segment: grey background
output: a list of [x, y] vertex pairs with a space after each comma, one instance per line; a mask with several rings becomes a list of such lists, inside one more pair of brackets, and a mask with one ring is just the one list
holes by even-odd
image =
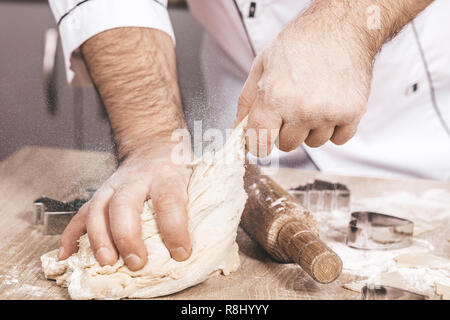
[[[56, 70], [56, 112], [53, 116], [48, 110], [44, 90], [45, 85], [42, 69], [44, 46], [44, 36], [46, 29], [57, 27], [50, 11], [47, 1], [14, 1], [0, 1], [0, 160], [25, 145], [36, 145], [90, 150], [113, 151], [114, 146], [110, 128], [106, 114], [94, 88], [73, 88], [66, 83], [62, 51], [59, 43]], [[177, 41], [177, 51], [179, 80], [184, 103], [194, 112], [190, 118], [201, 119], [203, 110], [197, 106], [204, 104], [205, 98], [203, 86], [203, 78], [200, 66], [200, 50], [203, 37], [203, 30], [184, 7], [173, 7], [169, 9]]]

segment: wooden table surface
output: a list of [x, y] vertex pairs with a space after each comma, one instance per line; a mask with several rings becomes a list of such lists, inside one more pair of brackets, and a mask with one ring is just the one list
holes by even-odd
[[[41, 233], [41, 226], [32, 225], [33, 200], [44, 195], [60, 200], [70, 200], [78, 196], [84, 188], [97, 188], [115, 169], [115, 161], [111, 155], [104, 153], [34, 147], [26, 147], [0, 162], [0, 234], [2, 238], [0, 245], [0, 299], [65, 299], [69, 298], [66, 288], [61, 288], [52, 281], [46, 280], [42, 274], [39, 256], [58, 247], [59, 236], [46, 236]], [[243, 230], [239, 229], [237, 240], [240, 248], [241, 268], [229, 276], [216, 276], [199, 285], [161, 299], [359, 299], [360, 295], [342, 288], [342, 284], [356, 279], [352, 276], [344, 274], [332, 284], [322, 285], [315, 282], [295, 264], [277, 264], [254, 242], [249, 238]], [[318, 172], [310, 172], [293, 169], [281, 169], [274, 177], [283, 187], [287, 188], [303, 184], [316, 177], [342, 182], [351, 188], [353, 198], [379, 195], [384, 192], [401, 191], [419, 193], [430, 188], [441, 188], [450, 191], [450, 183], [421, 180], [396, 181], [392, 180], [329, 175]]]

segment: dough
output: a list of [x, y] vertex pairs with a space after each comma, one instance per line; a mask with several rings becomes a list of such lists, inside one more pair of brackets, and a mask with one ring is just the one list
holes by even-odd
[[344, 288], [350, 290], [357, 292], [361, 292], [361, 289], [368, 283], [374, 283], [378, 285], [389, 286], [400, 288], [406, 288], [407, 284], [404, 278], [398, 271], [393, 271], [395, 272], [382, 273], [377, 276], [374, 279], [368, 280], [369, 279], [356, 281], [343, 285]]
[[143, 269], [135, 272], [128, 269], [121, 258], [112, 266], [101, 267], [93, 256], [86, 234], [79, 239], [79, 251], [64, 261], [57, 261], [57, 254], [55, 250], [41, 256], [42, 266], [46, 278], [57, 280], [58, 285], [67, 286], [72, 299], [93, 299], [148, 298], [171, 294], [195, 285], [218, 273], [228, 274], [238, 269], [239, 265], [238, 247], [235, 241], [237, 230], [247, 197], [243, 184], [245, 152], [245, 139], [244, 128], [246, 124], [246, 118], [232, 133], [224, 147], [215, 154], [208, 154], [193, 163], [193, 172], [188, 189], [188, 206], [189, 228], [192, 244], [192, 255], [188, 260], [181, 262], [173, 260], [162, 241], [156, 222], [154, 210], [150, 199], [145, 203], [142, 215], [142, 234], [148, 253], [148, 262]]
[[441, 296], [442, 300], [450, 300], [450, 283], [449, 285], [445, 285], [440, 283], [435, 282], [435, 291], [437, 295]]
[[355, 281], [348, 283], [342, 285], [343, 288], [356, 292], [360, 293], [362, 288], [366, 285], [367, 281], [368, 280], [358, 280], [360, 281]]
[[416, 237], [420, 236], [421, 235], [435, 230], [441, 226], [442, 224], [439, 222], [431, 223], [419, 222], [415, 222], [414, 227], [413, 236]]
[[450, 270], [450, 260], [442, 257], [437, 256], [430, 254], [403, 254], [394, 258], [395, 262], [396, 260], [397, 267], [402, 268], [422, 268], [439, 269]]
[[368, 279], [356, 281], [343, 285], [344, 288], [357, 292], [361, 292], [362, 287], [367, 283], [372, 283], [378, 285], [390, 286], [402, 289], [427, 295], [431, 297], [435, 294], [440, 296], [444, 299], [449, 299], [450, 280], [449, 276], [450, 266], [450, 260], [445, 258], [429, 254], [414, 254], [403, 254], [394, 258], [396, 263], [395, 267], [397, 270], [389, 272], [382, 272]]

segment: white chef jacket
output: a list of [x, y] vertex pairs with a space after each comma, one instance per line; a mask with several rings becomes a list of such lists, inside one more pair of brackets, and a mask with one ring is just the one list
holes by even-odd
[[[355, 137], [343, 146], [337, 146], [329, 142], [320, 148], [303, 147], [318, 168], [325, 171], [342, 174], [391, 177], [412, 177], [450, 180], [450, 1], [436, 0], [393, 40], [384, 46], [375, 63], [372, 87], [367, 109]], [[215, 40], [220, 48], [243, 74], [247, 74], [253, 59], [287, 24], [301, 14], [312, 0], [188, 0], [190, 11]], [[87, 70], [79, 54], [79, 46], [89, 38], [103, 31], [118, 27], [135, 26], [159, 29], [167, 33], [175, 40], [167, 10], [167, 0], [49, 0], [53, 12], [59, 27], [66, 65], [68, 82], [75, 85], [85, 85], [91, 83]]]

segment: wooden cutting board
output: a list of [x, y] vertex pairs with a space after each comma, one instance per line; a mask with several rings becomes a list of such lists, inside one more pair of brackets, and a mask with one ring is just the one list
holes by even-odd
[[[115, 170], [115, 159], [107, 153], [91, 152], [35, 147], [26, 147], [0, 162], [0, 234], [2, 238], [0, 245], [0, 299], [68, 299], [67, 289], [57, 286], [55, 282], [46, 280], [41, 270], [39, 256], [58, 247], [59, 236], [46, 236], [41, 233], [41, 227], [32, 224], [33, 200], [43, 195], [60, 200], [72, 200], [85, 188], [98, 188], [105, 179]], [[199, 285], [162, 299], [359, 299], [360, 295], [342, 288], [342, 284], [357, 279], [353, 276], [343, 274], [335, 283], [327, 285], [318, 284], [297, 266], [292, 264], [280, 264], [273, 261], [243, 230], [239, 228], [237, 240], [240, 248], [241, 268], [229, 276], [217, 276]], [[340, 182], [348, 185], [354, 198], [380, 194], [393, 191], [405, 191], [419, 193], [430, 188], [442, 188], [450, 191], [450, 183], [421, 180], [398, 181], [394, 180], [337, 176], [316, 172], [309, 172], [296, 169], [281, 169], [273, 178], [285, 188], [303, 184], [316, 177]]]

